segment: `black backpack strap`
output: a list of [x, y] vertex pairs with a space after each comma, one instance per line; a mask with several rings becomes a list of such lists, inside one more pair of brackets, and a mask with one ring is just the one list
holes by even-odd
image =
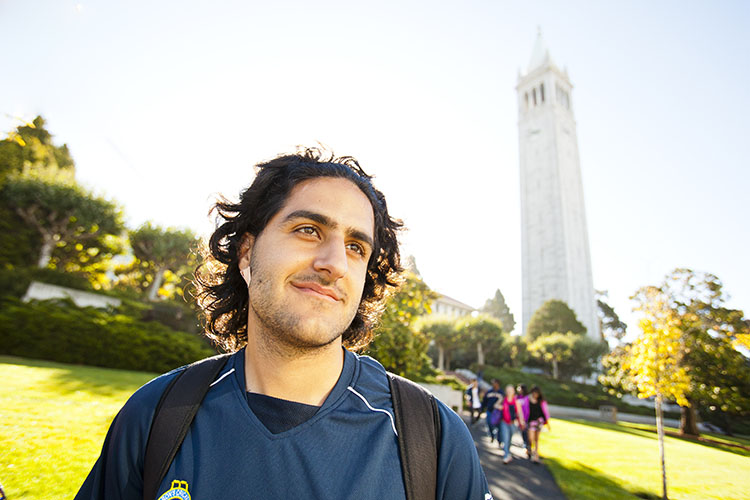
[[388, 372], [388, 377], [392, 398], [395, 424], [401, 461], [401, 466], [407, 500], [432, 500], [436, 499], [438, 459], [441, 435], [441, 422], [437, 402], [431, 393], [412, 381]]
[[159, 486], [167, 472], [183, 441], [198, 410], [211, 384], [223, 367], [229, 354], [223, 354], [195, 362], [179, 373], [170, 383], [162, 395], [154, 414], [145, 452], [143, 475], [143, 500], [155, 500]]

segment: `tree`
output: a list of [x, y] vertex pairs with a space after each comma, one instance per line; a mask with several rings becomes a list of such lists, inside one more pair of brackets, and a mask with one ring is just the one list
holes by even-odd
[[684, 355], [684, 349], [679, 317], [670, 306], [668, 296], [658, 287], [645, 287], [636, 294], [636, 299], [639, 303], [638, 309], [644, 314], [639, 323], [642, 333], [632, 345], [628, 356], [623, 363], [623, 369], [631, 376], [639, 398], [655, 397], [655, 406], [662, 477], [663, 498], [667, 499], [667, 486], [663, 439], [664, 439], [662, 404], [665, 397], [676, 400], [680, 406], [688, 406], [686, 395], [689, 390], [689, 377], [681, 361]]
[[732, 341], [735, 348], [738, 349], [742, 348], [746, 350], [746, 351], [750, 351], [750, 324], [746, 321], [746, 325], [744, 329], [746, 333], [739, 332], [735, 334]]
[[631, 343], [626, 343], [617, 346], [608, 353], [602, 357], [601, 361], [603, 372], [598, 376], [598, 380], [608, 391], [611, 395], [621, 395], [622, 393], [637, 394], [637, 390], [632, 379], [624, 369], [623, 365], [625, 361], [630, 355]]
[[94, 195], [76, 183], [70, 171], [51, 168], [46, 170], [26, 171], [21, 174], [9, 176], [0, 187], [0, 199], [29, 227], [37, 234], [41, 243], [34, 260], [38, 268], [45, 268], [51, 263], [57, 267], [65, 268], [68, 263], [74, 265], [74, 270], [85, 270], [85, 266], [104, 260], [119, 248], [117, 238], [123, 227], [121, 209], [112, 202]]
[[[639, 309], [650, 307], [652, 302], [657, 301], [669, 312], [674, 331], [679, 333], [679, 351], [675, 358], [687, 375], [687, 387], [681, 410], [680, 432], [689, 435], [698, 435], [696, 409], [702, 409], [705, 417], [723, 426], [730, 433], [732, 420], [746, 418], [750, 415], [750, 360], [737, 349], [739, 339], [750, 331], [747, 320], [742, 311], [725, 307], [726, 298], [721, 281], [714, 275], [707, 273], [697, 273], [688, 269], [677, 269], [668, 275], [659, 287], [646, 287], [639, 290], [633, 297]], [[624, 367], [633, 356], [633, 346], [625, 346], [614, 351], [604, 358], [603, 363], [607, 371], [600, 381], [614, 390], [625, 392], [634, 392], [636, 385]]]
[[508, 344], [509, 350], [510, 366], [517, 368], [521, 368], [528, 359], [528, 344], [526, 338], [520, 335], [512, 335]]
[[0, 141], [0, 182], [8, 176], [21, 173], [25, 169], [43, 169], [52, 168], [71, 171], [69, 173], [74, 173], [74, 162], [66, 144], [59, 146], [53, 144], [52, 135], [46, 128], [46, 122], [40, 115], [31, 122], [24, 123], [8, 134], [6, 138]]
[[487, 300], [481, 310], [483, 312], [501, 321], [504, 332], [511, 333], [515, 326], [515, 321], [514, 317], [506, 303], [504, 296], [499, 289], [497, 289], [493, 298]]
[[607, 340], [611, 340], [615, 342], [620, 342], [625, 335], [627, 330], [627, 324], [622, 321], [612, 307], [607, 303], [608, 293], [605, 291], [597, 291], [597, 312], [599, 320], [602, 339]]
[[405, 281], [398, 291], [388, 299], [379, 325], [375, 332], [375, 337], [366, 352], [377, 359], [387, 369], [399, 375], [415, 379], [420, 379], [435, 372], [427, 352], [430, 340], [426, 334], [415, 329], [414, 325], [418, 317], [429, 313], [432, 301], [437, 297], [418, 276], [407, 272]]
[[171, 284], [179, 283], [182, 279], [194, 266], [195, 255], [193, 251], [197, 243], [197, 239], [194, 233], [188, 229], [164, 228], [155, 225], [150, 222], [146, 222], [136, 229], [129, 232], [129, 239], [135, 258], [132, 263], [120, 269], [119, 273], [125, 275], [122, 279], [135, 283], [138, 288], [146, 291], [148, 300], [155, 301], [159, 291], [165, 283], [165, 279]]
[[559, 363], [559, 375], [561, 378], [570, 379], [575, 376], [589, 376], [598, 369], [598, 361], [600, 357], [608, 352], [608, 346], [606, 342], [594, 340], [585, 335], [575, 335], [572, 347], [572, 352], [570, 356]]
[[[66, 144], [59, 146], [53, 144], [52, 135], [46, 128], [44, 119], [38, 116], [31, 122], [21, 124], [4, 139], [0, 141], [0, 187], [8, 177], [22, 174], [25, 170], [32, 171], [51, 169], [63, 170], [71, 174], [75, 171], [74, 163]], [[41, 242], [38, 232], [24, 221], [8, 203], [4, 197], [0, 197], [0, 260], [7, 268], [20, 267], [30, 267], [36, 265]]]
[[474, 317], [468, 316], [461, 319], [458, 323], [456, 328], [459, 333], [459, 338], [465, 343], [474, 346], [476, 350], [476, 361], [480, 369], [485, 365], [485, 354], [489, 351], [498, 351], [505, 343], [505, 339], [503, 335], [503, 324], [497, 319], [488, 315], [479, 315]]
[[408, 272], [410, 272], [421, 279], [421, 274], [418, 269], [416, 263], [416, 258], [412, 255], [408, 255], [404, 260], [403, 264], [403, 268]]
[[533, 314], [527, 327], [526, 335], [532, 341], [543, 335], [555, 332], [570, 332], [576, 334], [586, 334], [586, 329], [577, 319], [575, 313], [565, 302], [556, 299], [552, 299], [547, 301], [538, 309]]
[[571, 332], [565, 334], [558, 332], [553, 332], [547, 334], [538, 336], [535, 340], [528, 345], [528, 349], [531, 356], [541, 361], [551, 364], [552, 372], [552, 376], [555, 380], [559, 378], [559, 363], [568, 359], [573, 355], [573, 347], [576, 335]]
[[442, 371], [450, 370], [451, 353], [458, 343], [459, 339], [459, 334], [456, 328], [456, 319], [448, 316], [423, 316], [417, 320], [414, 326], [415, 330], [429, 338], [435, 345], [438, 350], [438, 364], [437, 368]]
[[568, 379], [578, 375], [587, 376], [592, 374], [596, 368], [596, 360], [608, 350], [605, 343], [592, 340], [584, 335], [568, 332], [564, 334], [557, 332], [540, 336], [528, 345], [529, 354], [548, 368], [553, 378], [557, 379], [561, 378]]
[[712, 408], [743, 417], [750, 415], [750, 360], [734, 348], [738, 339], [750, 332], [750, 324], [741, 310], [726, 308], [725, 303], [727, 298], [723, 290], [723, 284], [716, 275], [678, 268], [667, 276], [659, 289], [664, 294], [666, 302], [678, 320], [683, 351], [682, 364], [689, 376], [688, 405], [682, 407], [681, 430], [684, 434], [698, 435], [696, 412], [698, 408]]

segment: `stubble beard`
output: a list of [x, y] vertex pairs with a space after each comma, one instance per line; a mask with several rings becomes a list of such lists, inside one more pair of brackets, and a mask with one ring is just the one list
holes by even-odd
[[248, 291], [249, 305], [254, 315], [258, 318], [260, 325], [258, 333], [261, 345], [267, 350], [278, 354], [296, 357], [313, 354], [333, 343], [342, 336], [351, 321], [344, 325], [332, 325], [321, 328], [320, 323], [316, 323], [317, 331], [309, 331], [313, 329], [303, 324], [303, 318], [297, 313], [292, 313], [287, 305], [281, 298], [274, 297], [273, 284], [269, 274], [257, 262], [253, 253], [250, 260], [250, 283]]

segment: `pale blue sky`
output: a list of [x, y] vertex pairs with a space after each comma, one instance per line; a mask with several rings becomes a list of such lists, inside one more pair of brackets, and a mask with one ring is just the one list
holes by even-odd
[[425, 279], [433, 288], [477, 307], [499, 287], [521, 321], [520, 230], [516, 95], [518, 69], [526, 66], [540, 25], [554, 61], [568, 70], [572, 83], [596, 288], [608, 290], [616, 309], [632, 323], [628, 298], [639, 286], [656, 283], [673, 267], [682, 266], [713, 272], [723, 280], [735, 306], [750, 310], [750, 272], [748, 264], [748, 153], [750, 4], [745, 2], [552, 2], [466, 1], [298, 2], [0, 1], [0, 45], [4, 47], [0, 75], [0, 131], [7, 132], [18, 123], [13, 117], [44, 115], [58, 141], [68, 142], [77, 164], [79, 181], [125, 205], [131, 227], [149, 219], [161, 224], [189, 226], [202, 233], [211, 228], [205, 215], [213, 192], [234, 196], [252, 180], [252, 164], [298, 145], [325, 142], [338, 153], [356, 156], [386, 194], [392, 211], [409, 225], [404, 252], [414, 254]]

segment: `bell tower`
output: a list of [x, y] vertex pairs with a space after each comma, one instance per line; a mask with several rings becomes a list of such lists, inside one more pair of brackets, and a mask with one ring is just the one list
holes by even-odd
[[519, 75], [517, 84], [522, 233], [523, 327], [524, 334], [533, 313], [548, 299], [561, 299], [574, 310], [579, 321], [586, 327], [588, 337], [600, 340], [599, 324], [596, 312], [589, 245], [575, 121], [571, 96], [572, 86], [566, 70], [559, 69], [551, 58], [539, 31], [527, 71]]

